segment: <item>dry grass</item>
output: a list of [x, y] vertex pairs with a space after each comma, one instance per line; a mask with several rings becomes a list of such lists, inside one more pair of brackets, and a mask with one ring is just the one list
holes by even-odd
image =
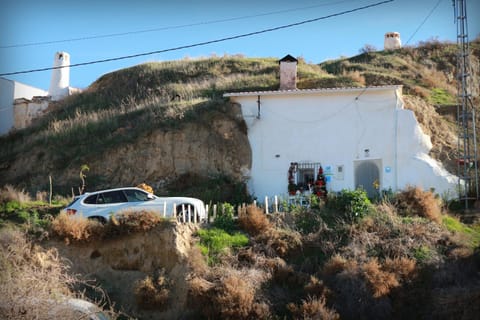
[[397, 278], [393, 272], [387, 271], [383, 269], [379, 263], [378, 259], [374, 258], [369, 261], [363, 265], [362, 269], [363, 275], [373, 293], [373, 298], [378, 298], [389, 294], [392, 289], [398, 287], [400, 284]]
[[76, 242], [88, 242], [102, 239], [106, 237], [110, 237], [139, 232], [145, 232], [155, 227], [165, 220], [155, 212], [143, 210], [141, 211], [131, 211], [129, 210], [112, 217], [107, 224], [103, 224], [95, 220], [86, 218], [80, 215], [69, 215], [62, 211], [52, 222], [51, 226], [52, 234], [62, 239], [67, 243]]
[[196, 308], [199, 313], [210, 319], [265, 319], [270, 315], [270, 311], [268, 307], [265, 303], [255, 301], [256, 286], [263, 281], [263, 276], [261, 273], [251, 272], [243, 273], [225, 267], [211, 272], [209, 276], [213, 278], [209, 280], [200, 277], [196, 277], [189, 281], [190, 287], [188, 300], [190, 305]]
[[[81, 282], [76, 278], [68, 274], [68, 268], [65, 262], [59, 256], [55, 249], [44, 250], [28, 241], [24, 235], [16, 230], [4, 228], [0, 230], [0, 297], [0, 319], [79, 319], [80, 317], [65, 301], [76, 296], [70, 289]], [[114, 319], [115, 315], [107, 311]]]
[[357, 263], [353, 260], [348, 260], [342, 256], [338, 254], [334, 254], [324, 265], [322, 271], [326, 276], [329, 276], [337, 274], [347, 269], [356, 269], [357, 267]]
[[18, 190], [12, 186], [10, 185], [6, 185], [0, 189], [0, 203], [2, 203], [10, 201], [16, 201], [20, 203], [24, 203], [32, 201], [30, 195], [23, 190]]
[[299, 232], [288, 229], [279, 229], [271, 228], [260, 234], [256, 238], [257, 241], [263, 244], [263, 249], [266, 253], [268, 255], [272, 257], [276, 256], [285, 257], [294, 252], [298, 251], [302, 246], [302, 238]]
[[409, 216], [417, 216], [424, 217], [439, 224], [442, 222], [442, 214], [440, 200], [436, 198], [432, 192], [428, 191], [424, 191], [417, 187], [407, 187], [405, 190], [397, 194], [396, 199], [396, 206], [400, 215]]
[[158, 272], [158, 274], [152, 277], [148, 276], [144, 279], [136, 283], [135, 290], [135, 295], [137, 303], [141, 308], [146, 309], [158, 309], [160, 310], [165, 308], [170, 298], [170, 290], [172, 283], [166, 277], [164, 268]]
[[137, 211], [131, 210], [127, 210], [120, 213], [116, 216], [112, 216], [109, 222], [108, 226], [111, 232], [109, 233], [122, 234], [126, 234], [134, 232], [145, 232], [153, 228], [159, 224], [164, 220], [157, 212], [145, 210]]
[[255, 291], [253, 287], [243, 279], [237, 275], [229, 275], [223, 281], [219, 289], [219, 293], [214, 302], [219, 305], [218, 306], [220, 313], [222, 319], [243, 319], [247, 318], [251, 310], [254, 301]]
[[264, 213], [262, 209], [257, 207], [254, 205], [248, 205], [245, 209], [239, 216], [238, 221], [241, 227], [251, 235], [255, 236], [264, 232], [268, 229], [272, 227], [272, 226], [268, 218]]
[[395, 273], [397, 278], [404, 280], [409, 280], [413, 278], [416, 274], [417, 268], [415, 260], [405, 257], [401, 257], [399, 258], [395, 258], [391, 259], [389, 258], [385, 259], [384, 263], [382, 267], [388, 272]]
[[302, 301], [302, 304], [298, 306], [292, 303], [287, 306], [287, 307], [292, 314], [294, 319], [298, 319], [333, 320], [340, 320], [340, 315], [333, 309], [331, 309], [326, 306], [326, 299], [322, 297], [308, 297], [307, 299]]
[[62, 239], [67, 243], [74, 242], [86, 242], [100, 239], [104, 234], [104, 227], [99, 221], [88, 219], [82, 216], [75, 216], [69, 215], [62, 211], [52, 222], [51, 227], [54, 235]]

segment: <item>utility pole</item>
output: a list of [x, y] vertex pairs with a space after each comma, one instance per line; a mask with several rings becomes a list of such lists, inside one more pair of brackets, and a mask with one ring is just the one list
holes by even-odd
[[457, 102], [458, 141], [457, 145], [458, 153], [459, 201], [464, 201], [465, 209], [469, 209], [469, 201], [479, 200], [478, 172], [477, 149], [476, 124], [476, 119], [475, 108], [472, 99], [472, 71], [469, 57], [470, 53], [468, 37], [467, 11], [466, 0], [452, 0], [453, 4], [457, 28], [457, 45], [458, 49], [457, 58]]

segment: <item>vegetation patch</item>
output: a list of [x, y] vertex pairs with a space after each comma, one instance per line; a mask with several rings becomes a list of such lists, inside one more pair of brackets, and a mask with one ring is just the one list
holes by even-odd
[[239, 248], [246, 246], [249, 242], [248, 237], [244, 234], [240, 232], [236, 232], [231, 234], [226, 231], [222, 229], [216, 228], [210, 229], [200, 229], [197, 233], [200, 239], [199, 245], [202, 253], [206, 256], [210, 265], [214, 264], [219, 261], [219, 256], [223, 254], [228, 254], [229, 251], [234, 249]]
[[419, 216], [427, 218], [430, 220], [440, 224], [442, 220], [441, 201], [430, 191], [424, 191], [417, 187], [409, 187], [396, 195], [396, 203], [395, 205], [398, 209], [399, 214], [406, 216]]
[[171, 297], [170, 289], [173, 284], [167, 277], [164, 269], [162, 269], [157, 271], [155, 275], [151, 276], [148, 276], [142, 280], [138, 281], [135, 286], [135, 296], [138, 304], [141, 308], [146, 309], [151, 309], [162, 310], [166, 308]]
[[51, 223], [51, 230], [53, 235], [63, 240], [67, 243], [76, 242], [88, 242], [100, 240], [105, 238], [122, 236], [139, 232], [145, 232], [154, 228], [159, 225], [169, 221], [155, 212], [145, 210], [137, 211], [124, 211], [116, 216], [112, 216], [106, 223], [93, 219], [89, 219], [80, 215], [69, 215], [65, 212], [61, 212]]
[[[68, 266], [55, 249], [45, 250], [27, 239], [23, 233], [17, 229], [4, 227], [0, 229], [0, 293], [2, 297], [0, 304], [0, 315], [5, 319], [78, 319], [86, 315], [77, 313], [74, 308], [68, 304], [68, 299], [74, 298], [87, 299], [82, 293], [75, 293], [74, 288], [80, 285], [87, 286], [101, 295], [105, 293], [99, 288], [94, 288], [77, 277], [70, 274]], [[104, 314], [116, 319], [118, 314], [110, 310], [103, 310]], [[102, 306], [106, 301], [99, 300], [96, 305]]]

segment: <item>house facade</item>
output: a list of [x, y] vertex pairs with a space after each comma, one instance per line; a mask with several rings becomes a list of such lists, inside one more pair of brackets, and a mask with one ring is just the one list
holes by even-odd
[[422, 132], [413, 112], [404, 108], [402, 98], [402, 86], [391, 86], [297, 90], [293, 88], [275, 91], [228, 93], [223, 96], [240, 105], [248, 130], [248, 137], [252, 152], [251, 170], [247, 175], [249, 192], [260, 199], [266, 196], [288, 195], [289, 184], [295, 184], [295, 192], [311, 192], [320, 173], [324, 175], [327, 192], [363, 187], [371, 197], [383, 190], [397, 191], [409, 186], [419, 186], [426, 190], [434, 188], [436, 193], [452, 197], [457, 195], [458, 178], [446, 171], [440, 163], [428, 155], [432, 147], [430, 138]]
[[[20, 115], [16, 113], [16, 105], [20, 104], [24, 104], [28, 101], [32, 100], [34, 97], [47, 96], [47, 91], [34, 87], [15, 81], [9, 80], [4, 78], [0, 78], [0, 135], [7, 134], [11, 129], [16, 128], [16, 123], [25, 123], [26, 120], [20, 119]], [[27, 114], [27, 107], [21, 106], [21, 113]]]
[[50, 86], [48, 91], [4, 78], [0, 78], [0, 136], [7, 134], [13, 129], [21, 129], [30, 125], [33, 120], [43, 115], [45, 110], [48, 108], [50, 101], [55, 101], [60, 100], [68, 96], [81, 91], [80, 89], [74, 88], [69, 86], [69, 77], [70, 55], [65, 52], [56, 52], [54, 58], [53, 67]]

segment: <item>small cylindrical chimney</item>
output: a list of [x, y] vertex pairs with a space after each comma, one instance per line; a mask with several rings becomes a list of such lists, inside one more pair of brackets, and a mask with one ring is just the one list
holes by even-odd
[[65, 52], [57, 52], [55, 55], [54, 60], [50, 86], [49, 90], [48, 95], [52, 97], [52, 100], [58, 100], [68, 95], [69, 93], [69, 77], [70, 55]]
[[297, 66], [298, 60], [291, 56], [290, 54], [279, 60], [280, 70], [280, 90], [297, 90], [296, 84], [297, 80]]
[[384, 41], [384, 50], [393, 50], [398, 49], [402, 47], [400, 36], [400, 33], [396, 32], [388, 32], [385, 34]]

